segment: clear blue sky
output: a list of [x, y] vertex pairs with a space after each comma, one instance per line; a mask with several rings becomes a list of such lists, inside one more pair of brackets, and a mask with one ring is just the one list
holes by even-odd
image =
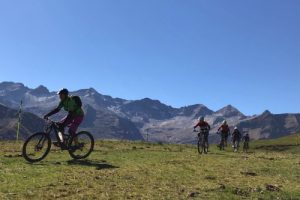
[[205, 0], [91, 0], [87, 1], [71, 0], [0, 0], [0, 81], [11, 81], [22, 82], [31, 88], [43, 84], [53, 91], [65, 86], [72, 90], [93, 87], [103, 94], [129, 99], [138, 99], [146, 97], [158, 99], [167, 104], [177, 107], [198, 103], [202, 103], [215, 110], [231, 103], [246, 114], [262, 113], [266, 108], [275, 113], [288, 112], [300, 112], [300, 0]]

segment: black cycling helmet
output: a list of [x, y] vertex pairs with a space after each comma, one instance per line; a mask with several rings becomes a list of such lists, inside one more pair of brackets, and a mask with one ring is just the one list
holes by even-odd
[[58, 94], [63, 94], [68, 95], [69, 93], [68, 89], [64, 88], [60, 89], [57, 93]]

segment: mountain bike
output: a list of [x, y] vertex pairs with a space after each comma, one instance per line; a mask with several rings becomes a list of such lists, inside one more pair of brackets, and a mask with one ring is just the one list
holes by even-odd
[[239, 148], [239, 140], [237, 139], [233, 139], [232, 142], [232, 147], [234, 152], [237, 152]]
[[58, 123], [47, 119], [47, 122], [45, 128], [43, 132], [38, 132], [30, 136], [25, 142], [22, 149], [22, 155], [27, 161], [32, 163], [41, 161], [47, 156], [50, 151], [52, 143], [52, 140], [50, 136], [53, 132], [57, 142], [53, 144], [55, 144], [63, 150], [67, 150], [73, 159], [83, 159], [88, 157], [92, 152], [94, 148], [94, 139], [90, 132], [84, 131], [79, 132], [73, 136], [60, 132], [60, 127]]
[[249, 149], [249, 142], [248, 141], [244, 141], [243, 150], [243, 152], [247, 153]]
[[198, 132], [198, 138], [197, 145], [198, 153], [201, 154], [205, 153], [206, 155], [208, 152], [208, 141], [205, 140], [205, 134], [209, 134], [207, 133], [209, 132], [200, 130], [200, 132], [195, 130], [194, 131], [194, 132]]
[[220, 144], [218, 146], [220, 150], [225, 150], [225, 135], [223, 133], [217, 132], [217, 134], [220, 134], [221, 138]]

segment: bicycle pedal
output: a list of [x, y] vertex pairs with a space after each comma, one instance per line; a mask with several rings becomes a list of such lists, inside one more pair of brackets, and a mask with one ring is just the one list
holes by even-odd
[[61, 147], [61, 144], [58, 142], [53, 142], [52, 144], [57, 147]]
[[64, 146], [63, 147], [62, 145], [61, 150], [68, 150], [68, 148]]

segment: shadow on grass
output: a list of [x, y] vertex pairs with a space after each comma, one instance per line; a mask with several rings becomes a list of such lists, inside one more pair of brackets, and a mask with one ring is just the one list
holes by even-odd
[[272, 151], [281, 152], [289, 150], [299, 146], [300, 145], [292, 144], [290, 145], [267, 145], [257, 146], [256, 149], [261, 150], [265, 150]]
[[61, 162], [51, 162], [47, 161], [33, 162], [32, 163], [27, 161], [25, 161], [27, 164], [35, 166], [46, 166], [53, 165], [51, 166], [56, 165], [58, 166], [64, 164]]
[[18, 158], [23, 157], [22, 154], [4, 154], [3, 157], [8, 158]]
[[55, 162], [43, 161], [35, 163], [26, 162], [28, 163], [26, 164], [37, 166], [51, 166], [49, 165], [56, 166], [66, 166], [66, 164], [68, 165], [92, 167], [96, 168], [96, 170], [111, 169], [115, 169], [120, 167], [115, 166], [105, 163], [107, 161], [102, 160], [102, 161], [81, 160], [70, 160], [66, 162]]
[[114, 169], [119, 168], [119, 167], [111, 165], [106, 163], [94, 161], [88, 160], [71, 160], [66, 162], [70, 165], [75, 165], [91, 167], [95, 167], [97, 171], [98, 170], [109, 169]]
[[234, 156], [238, 153], [234, 154], [230, 154], [234, 152], [226, 151], [217, 151], [213, 152], [208, 152], [208, 156], [209, 154], [219, 156], [224, 156], [234, 158], [237, 156]]

